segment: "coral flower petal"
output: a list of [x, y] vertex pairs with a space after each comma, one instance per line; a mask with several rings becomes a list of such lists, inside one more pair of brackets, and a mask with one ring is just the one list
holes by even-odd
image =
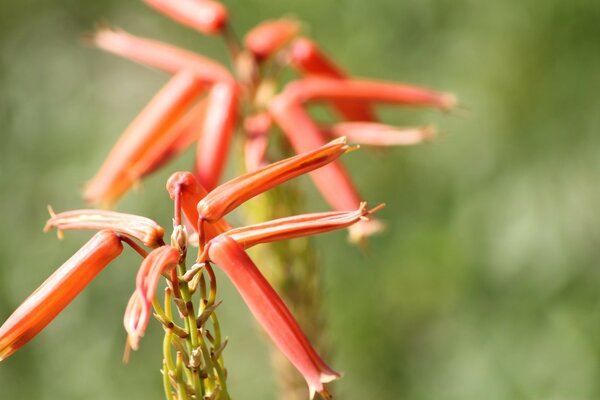
[[152, 304], [161, 274], [177, 266], [181, 256], [178, 250], [170, 246], [162, 246], [152, 251], [143, 261], [139, 269], [136, 280], [136, 290], [130, 299], [124, 317], [124, 324], [125, 328], [128, 333], [128, 342], [132, 349], [137, 350], [140, 339], [144, 333], [150, 318]]
[[329, 128], [321, 129], [327, 136], [334, 137], [345, 137], [354, 143], [379, 146], [412, 145], [422, 143], [433, 138], [436, 134], [435, 128], [431, 126], [417, 127], [407, 127], [401, 128], [379, 123], [365, 122], [346, 122], [335, 124]]
[[[320, 147], [281, 161], [274, 163], [252, 172], [237, 177], [219, 186], [198, 203], [198, 211], [200, 219], [210, 222], [218, 220], [244, 202], [288, 180], [321, 167], [333, 161], [350, 149], [343, 137], [330, 142]], [[358, 201], [355, 206], [346, 208], [351, 209], [358, 205]]]
[[[316, 43], [306, 38], [298, 38], [290, 47], [290, 61], [295, 67], [308, 76], [342, 80], [348, 79], [347, 74], [321, 51]], [[344, 118], [354, 121], [374, 121], [376, 118], [370, 106], [364, 102], [343, 100], [332, 100], [331, 103]]]
[[200, 139], [198, 143], [196, 161], [196, 172], [200, 183], [210, 192], [218, 183], [225, 165], [237, 117], [238, 91], [236, 86], [226, 83], [217, 83], [211, 89], [208, 102], [206, 114]]
[[266, 222], [232, 229], [223, 234], [232, 238], [245, 249], [249, 248], [260, 243], [265, 243], [324, 233], [331, 231], [348, 227], [362, 220], [367, 220], [369, 215], [374, 210], [368, 210], [365, 203], [361, 203], [359, 209], [354, 211], [339, 211], [305, 214], [273, 220]]
[[99, 232], [91, 239], [55, 272], [34, 292], [24, 301], [0, 328], [0, 361], [6, 358], [33, 338], [57, 316], [89, 283], [102, 270], [122, 252], [123, 247], [118, 236], [113, 232], [104, 230]]
[[267, 59], [280, 49], [296, 36], [300, 30], [300, 23], [292, 19], [283, 18], [283, 19], [263, 21], [248, 32], [244, 39], [245, 46], [254, 56], [259, 62]]
[[129, 126], [113, 148], [99, 171], [86, 188], [85, 197], [91, 203], [109, 206], [121, 197], [135, 182], [128, 173], [129, 169], [144, 156], [145, 152], [169, 130], [175, 123], [201, 91], [201, 86], [193, 73], [186, 71], [182, 71], [173, 77], [152, 100]]
[[316, 352], [283, 301], [262, 275], [256, 266], [244, 251], [242, 247], [231, 238], [224, 235], [208, 243], [209, 248], [208, 252], [210, 259], [223, 269], [237, 289], [252, 313], [257, 320], [278, 347], [303, 376], [309, 387], [311, 399], [316, 392], [321, 392], [325, 389], [323, 384], [338, 378], [339, 374], [326, 365]]
[[[181, 208], [194, 230], [197, 230], [197, 226], [199, 219], [197, 205], [208, 193], [198, 182], [192, 173], [180, 171], [171, 175], [167, 182], [167, 190], [172, 200], [179, 198]], [[209, 240], [230, 229], [229, 224], [223, 219], [205, 226], [205, 231], [206, 239]]]
[[144, 0], [147, 4], [177, 22], [190, 27], [204, 34], [214, 34], [219, 33], [223, 26], [227, 23], [228, 15], [227, 9], [221, 4], [212, 0]]
[[132, 35], [122, 30], [101, 29], [93, 37], [94, 44], [104, 50], [135, 62], [173, 74], [185, 69], [192, 70], [199, 80], [206, 83], [212, 83], [220, 81], [232, 82], [233, 78], [226, 68], [213, 60], [193, 52], [158, 41]]
[[148, 218], [135, 215], [103, 210], [86, 209], [82, 210], [75, 210], [51, 215], [44, 228], [45, 232], [55, 227], [59, 232], [63, 230], [79, 230], [84, 229], [99, 230], [108, 229], [131, 236], [139, 240], [149, 247], [155, 247], [163, 244], [164, 229], [154, 221]]

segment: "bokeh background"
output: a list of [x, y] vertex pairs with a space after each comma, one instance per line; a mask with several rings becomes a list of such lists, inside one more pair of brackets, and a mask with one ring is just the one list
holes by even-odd
[[[318, 238], [318, 253], [324, 270], [325, 307], [335, 351], [331, 364], [346, 374], [336, 387], [341, 399], [547, 399], [600, 399], [600, 4], [595, 0], [512, 0], [497, 2], [466, 0], [287, 0], [227, 0], [237, 32], [243, 33], [259, 20], [291, 14], [305, 21], [307, 31], [355, 75], [416, 83], [457, 93], [463, 105], [455, 114], [387, 108], [381, 112], [387, 121], [398, 124], [436, 122], [444, 134], [434, 143], [418, 147], [355, 152], [345, 158], [367, 200], [389, 204], [380, 216], [390, 225], [385, 234], [372, 240], [368, 254], [347, 244], [343, 231]], [[166, 76], [87, 47], [83, 38], [98, 23], [109, 22], [132, 32], [167, 40], [226, 61], [223, 46], [217, 39], [204, 38], [156, 14], [138, 1], [0, 0], [0, 320], [4, 320], [35, 287], [89, 238], [90, 233], [68, 233], [63, 241], [41, 231], [49, 202], [59, 211], [82, 207], [81, 187], [94, 173], [123, 128], [166, 80]], [[120, 363], [125, 336], [120, 319], [133, 285], [138, 260], [130, 254], [109, 267], [44, 333], [0, 365], [0, 399], [162, 399], [159, 373], [161, 329], [154, 323], [128, 365]], [[226, 354], [232, 394], [238, 399], [276, 399], [267, 347], [237, 293], [221, 278], [223, 331], [231, 338]], [[146, 181], [140, 191], [128, 195], [117, 209], [144, 214], [169, 227], [171, 206], [163, 186], [170, 172], [190, 166], [191, 154]], [[307, 180], [308, 209], [321, 210], [325, 206]]]

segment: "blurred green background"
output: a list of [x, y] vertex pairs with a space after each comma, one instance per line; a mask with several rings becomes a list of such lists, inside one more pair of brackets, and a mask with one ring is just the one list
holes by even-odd
[[[600, 399], [600, 89], [600, 5], [596, 0], [483, 2], [471, 0], [291, 1], [227, 0], [239, 34], [260, 20], [289, 14], [304, 20], [311, 35], [355, 75], [416, 83], [457, 93], [464, 106], [453, 115], [386, 107], [381, 115], [394, 124], [436, 122], [444, 134], [434, 143], [418, 147], [355, 152], [345, 158], [366, 200], [389, 204], [380, 216], [390, 225], [385, 234], [372, 240], [369, 255], [347, 244], [344, 232], [331, 233], [316, 240], [324, 272], [325, 306], [336, 351], [331, 364], [346, 374], [336, 387], [341, 399], [571, 399]], [[49, 202], [59, 211], [82, 207], [81, 186], [96, 170], [123, 128], [166, 80], [166, 76], [87, 47], [81, 38], [104, 20], [135, 33], [160, 38], [226, 60], [220, 41], [202, 37], [153, 12], [138, 1], [0, 0], [0, 216], [2, 223], [0, 246], [0, 320], [4, 320], [35, 287], [90, 237], [89, 233], [67, 233], [63, 242], [41, 231]], [[125, 336], [120, 319], [134, 283], [138, 259], [128, 254], [105, 271], [55, 322], [27, 346], [0, 365], [0, 399], [162, 399], [159, 371], [161, 331], [154, 322], [128, 365], [120, 363]], [[220, 279], [224, 304], [220, 309], [223, 330], [231, 339], [225, 354], [232, 393], [237, 399], [275, 399], [275, 388], [269, 365], [268, 349], [247, 310], [227, 280]], [[171, 206], [163, 186], [170, 172], [190, 166], [191, 154], [144, 182], [143, 189], [127, 196], [117, 209], [146, 215], [169, 227]], [[311, 211], [325, 206], [307, 180]]]

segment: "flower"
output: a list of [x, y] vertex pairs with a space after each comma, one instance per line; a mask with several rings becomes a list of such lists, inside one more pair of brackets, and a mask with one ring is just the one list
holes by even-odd
[[209, 258], [223, 269], [238, 291], [254, 316], [277, 346], [304, 377], [309, 387], [310, 398], [314, 397], [315, 392], [321, 392], [325, 390], [323, 384], [339, 378], [340, 374], [331, 369], [318, 355], [302, 331], [285, 304], [266, 280], [252, 261], [243, 250], [242, 246], [225, 234], [214, 239], [207, 244], [207, 253]]
[[46, 223], [44, 230], [46, 232], [53, 228], [57, 228], [60, 238], [63, 230], [75, 230], [88, 229], [95, 230], [110, 229], [116, 232], [128, 235], [137, 239], [149, 247], [154, 248], [163, 244], [164, 229], [154, 221], [148, 218], [135, 215], [103, 210], [76, 210], [55, 214], [50, 207], [51, 218]]
[[122, 252], [123, 247], [119, 236], [112, 231], [102, 230], [93, 237], [88, 242], [60, 267], [37, 289], [22, 303], [0, 328], [0, 361], [5, 359], [33, 338], [55, 318], [89, 283], [92, 279]]

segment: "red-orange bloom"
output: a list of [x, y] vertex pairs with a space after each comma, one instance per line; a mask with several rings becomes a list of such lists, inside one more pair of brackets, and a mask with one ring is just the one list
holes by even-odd
[[412, 145], [422, 143], [435, 137], [436, 133], [436, 129], [430, 125], [422, 127], [396, 127], [384, 124], [371, 122], [344, 122], [335, 124], [330, 127], [322, 128], [322, 132], [327, 136], [331, 138], [338, 137], [345, 137], [354, 143], [376, 146]]
[[94, 36], [93, 41], [99, 48], [143, 65], [154, 68], [173, 74], [185, 69], [193, 72], [200, 81], [207, 83], [212, 83], [220, 81], [233, 81], [232, 76], [226, 68], [213, 60], [196, 53], [175, 46], [151, 39], [134, 36], [122, 30], [101, 29]]
[[368, 216], [383, 206], [382, 205], [373, 210], [368, 210], [365, 203], [361, 203], [360, 207], [354, 211], [339, 211], [305, 214], [277, 219], [257, 224], [232, 229], [222, 234], [230, 237], [246, 249], [258, 244], [289, 239], [323, 233], [348, 227], [360, 221], [368, 220]]
[[[291, 64], [309, 77], [316, 77], [332, 79], [344, 80], [348, 78], [347, 74], [321, 51], [316, 43], [307, 38], [298, 38], [290, 47], [289, 55]], [[341, 116], [349, 120], [362, 121], [375, 121], [376, 117], [368, 104], [360, 101], [336, 100], [330, 100], [331, 103]]]
[[97, 230], [109, 229], [113, 231], [131, 236], [139, 240], [149, 247], [156, 247], [163, 244], [164, 229], [154, 221], [148, 218], [130, 214], [101, 210], [87, 209], [89, 210], [76, 210], [55, 214], [51, 210], [51, 217], [46, 223], [44, 230], [46, 232], [53, 228], [57, 228], [60, 238], [63, 230], [80, 230], [84, 229]]
[[225, 165], [237, 117], [238, 95], [238, 89], [235, 84], [217, 83], [211, 88], [201, 136], [197, 144], [196, 171], [199, 182], [208, 190], [212, 190], [218, 183]]
[[[191, 172], [175, 172], [168, 180], [166, 186], [170, 196], [175, 203], [176, 212], [179, 212], [179, 209], [183, 210], [186, 217], [193, 229], [197, 231], [197, 226], [199, 219], [197, 207], [198, 203], [207, 195], [207, 191], [201, 186]], [[218, 235], [232, 228], [224, 219], [223, 218], [204, 227], [204, 232], [207, 241]]]
[[284, 46], [300, 32], [300, 25], [298, 21], [291, 19], [282, 18], [277, 20], [271, 20], [263, 21], [248, 32], [244, 39], [245, 47], [250, 51], [257, 61], [262, 61], [268, 58]]
[[140, 339], [144, 333], [152, 313], [152, 303], [162, 273], [176, 267], [179, 262], [181, 255], [178, 250], [170, 246], [162, 246], [152, 251], [145, 259], [140, 266], [137, 276], [136, 283], [136, 290], [130, 298], [124, 317], [124, 324], [125, 328], [128, 333], [128, 342], [132, 349], [137, 349]]
[[190, 27], [204, 34], [218, 34], [227, 22], [228, 18], [228, 13], [226, 8], [221, 4], [215, 1], [211, 0], [143, 0], [149, 5], [177, 22]]
[[165, 134], [176, 122], [199, 94], [202, 88], [194, 74], [188, 71], [182, 71], [173, 77], [153, 99], [130, 125], [113, 148], [99, 171], [86, 188], [85, 197], [89, 202], [106, 206], [111, 205], [131, 187], [141, 177], [130, 175], [130, 168], [146, 156], [149, 148]]
[[244, 251], [242, 246], [227, 235], [222, 235], [207, 244], [207, 253], [209, 258], [221, 267], [235, 286], [254, 316], [278, 347], [304, 377], [308, 384], [311, 398], [318, 392], [325, 392], [323, 384], [339, 378], [339, 374], [326, 365], [316, 352], [306, 337], [283, 301], [262, 275], [256, 266]]
[[319, 168], [333, 161], [352, 148], [346, 144], [345, 138], [340, 138], [320, 147], [304, 153], [269, 165], [231, 180], [221, 185], [212, 191], [198, 203], [198, 211], [200, 219], [211, 223], [218, 220], [244, 202], [288, 180]]
[[99, 232], [79, 250], [55, 272], [34, 292], [25, 300], [0, 328], [0, 361], [6, 358], [33, 338], [57, 316], [89, 283], [93, 278], [121, 253], [123, 247], [117, 234], [105, 230]]

